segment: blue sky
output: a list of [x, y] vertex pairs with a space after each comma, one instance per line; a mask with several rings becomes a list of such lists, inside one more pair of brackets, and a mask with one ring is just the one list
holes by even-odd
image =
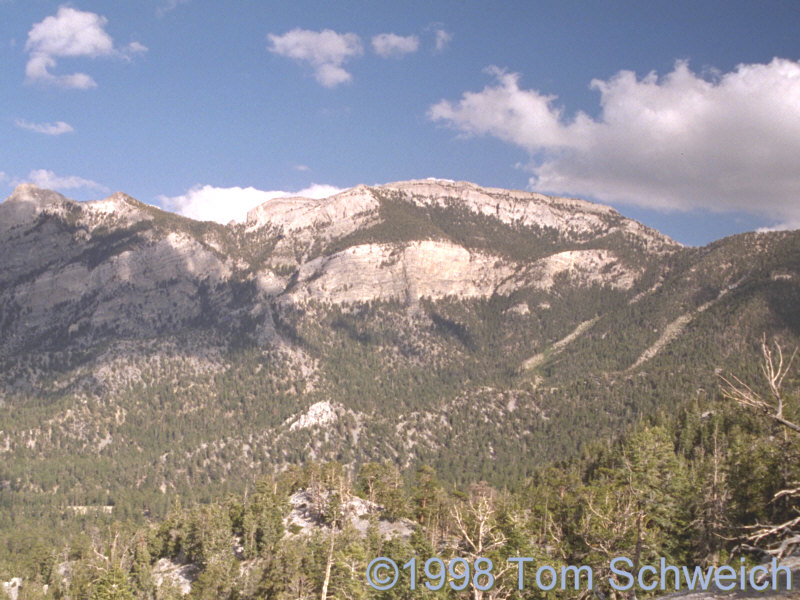
[[197, 218], [240, 219], [248, 206], [281, 193], [323, 194], [355, 185], [429, 177], [472, 181], [482, 185], [541, 191], [601, 201], [687, 244], [701, 244], [734, 233], [764, 227], [800, 228], [800, 2], [473, 2], [294, 2], [182, 0], [74, 1], [0, 0], [0, 197], [8, 196], [18, 182], [32, 181], [80, 200], [103, 197], [116, 190]]

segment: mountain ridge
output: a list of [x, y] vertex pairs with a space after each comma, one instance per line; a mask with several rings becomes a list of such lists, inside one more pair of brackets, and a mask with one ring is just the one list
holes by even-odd
[[[0, 221], [11, 225], [8, 235], [14, 240], [13, 229], [35, 229], [35, 219], [51, 219], [41, 226], [61, 229], [37, 241], [47, 272], [16, 291], [16, 307], [50, 308], [79, 296], [85, 298], [103, 288], [128, 285], [134, 280], [161, 283], [184, 278], [183, 296], [204, 283], [212, 287], [232, 277], [251, 284], [253, 296], [264, 299], [284, 295], [283, 301], [295, 302], [306, 299], [347, 303], [403, 297], [414, 303], [427, 294], [436, 299], [449, 295], [469, 297], [513, 292], [515, 288], [541, 279], [546, 288], [558, 273], [570, 272], [589, 280], [603, 268], [615, 272], [620, 286], [631, 287], [637, 270], [623, 266], [612, 249], [583, 250], [581, 238], [625, 232], [646, 247], [651, 246], [666, 252], [679, 246], [667, 238], [620, 216], [611, 208], [575, 200], [553, 199], [537, 194], [487, 189], [471, 184], [421, 180], [376, 187], [358, 186], [322, 200], [292, 198], [271, 200], [250, 211], [247, 223], [227, 226], [192, 221], [143, 204], [119, 192], [103, 200], [79, 204], [59, 194], [22, 184], [0, 208]], [[430, 222], [420, 237], [415, 225], [430, 220], [421, 206], [453, 204], [460, 198], [470, 217], [517, 228], [526, 236], [535, 216], [545, 215], [545, 226], [536, 226], [554, 239], [540, 250], [541, 259], [526, 269], [517, 257], [501, 255], [484, 243], [455, 235]], [[25, 266], [33, 249], [24, 245], [5, 244], [10, 265]], [[595, 211], [564, 217], [564, 204]], [[102, 305], [94, 310], [95, 322], [105, 322]], [[7, 267], [0, 281], [9, 282], [16, 269]], [[172, 299], [190, 313], [198, 307]], [[392, 200], [383, 196], [385, 189], [396, 195]], [[346, 241], [359, 233], [365, 239]]]
[[[239, 488], [250, 476], [312, 459], [355, 463], [389, 460], [404, 468], [427, 462], [454, 483], [484, 479], [500, 486], [518, 483], [537, 466], [577, 453], [593, 440], [615, 437], [639, 419], [675, 408], [716, 387], [715, 371], [742, 372], [754, 357], [762, 334], [778, 335], [789, 344], [800, 342], [800, 236], [797, 232], [752, 233], [727, 238], [701, 248], [684, 247], [607, 207], [461, 183], [424, 180], [354, 188], [325, 201], [277, 199], [259, 207], [247, 223], [228, 225], [193, 221], [118, 194], [94, 203], [76, 203], [54, 193], [23, 187], [0, 211], [0, 419], [0, 493], [21, 512], [114, 501], [119, 511], [140, 515], [143, 502], [161, 515], [175, 493], [201, 498]], [[292, 428], [314, 406], [330, 406], [335, 417]]]

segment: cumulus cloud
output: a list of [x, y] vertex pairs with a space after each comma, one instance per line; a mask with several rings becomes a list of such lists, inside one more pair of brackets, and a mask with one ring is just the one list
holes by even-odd
[[319, 83], [326, 87], [333, 87], [351, 80], [351, 74], [342, 67], [350, 59], [363, 54], [363, 47], [360, 37], [353, 33], [345, 33], [341, 34], [328, 29], [318, 32], [296, 28], [282, 35], [269, 34], [270, 45], [269, 50], [274, 53], [302, 62], [310, 63], [314, 70], [315, 77]]
[[33, 25], [29, 32], [25, 48], [30, 56], [26, 65], [26, 81], [30, 83], [38, 82], [67, 88], [84, 89], [96, 87], [96, 83], [92, 77], [84, 73], [75, 73], [67, 75], [56, 75], [51, 72], [57, 65], [57, 59], [64, 57], [87, 57], [92, 58], [114, 56], [129, 58], [148, 49], [141, 44], [134, 42], [120, 49], [115, 48], [113, 41], [105, 30], [107, 19], [95, 13], [81, 11], [67, 6], [61, 6], [55, 16], [49, 16], [40, 22]]
[[419, 47], [419, 39], [416, 35], [402, 36], [392, 33], [382, 33], [372, 37], [372, 45], [375, 52], [382, 57], [387, 58], [393, 57], [398, 58], [410, 53], [416, 52]]
[[436, 51], [442, 51], [448, 46], [450, 42], [453, 38], [452, 34], [443, 29], [437, 29], [435, 32], [435, 47]]
[[[26, 181], [33, 183], [40, 187], [55, 190], [65, 190], [82, 188], [93, 189], [107, 192], [108, 188], [94, 181], [76, 176], [58, 176], [53, 171], [42, 169], [37, 169], [30, 172], [27, 177]], [[22, 183], [22, 181], [15, 181], [14, 184]]]
[[758, 232], [787, 231], [800, 229], [800, 218], [790, 221], [782, 222], [772, 226], [768, 227], [762, 227], [757, 229]]
[[556, 97], [519, 87], [519, 75], [494, 68], [489, 69], [496, 81], [479, 92], [466, 92], [458, 102], [442, 101], [429, 108], [429, 117], [468, 135], [489, 135], [521, 147], [532, 154], [530, 187], [543, 191], [590, 196], [604, 201], [628, 203], [656, 209], [679, 210], [745, 211], [792, 223], [800, 217], [800, 63], [776, 58], [768, 64], [743, 64], [728, 73], [702, 77], [691, 70], [686, 62], [678, 61], [672, 72], [660, 78], [653, 72], [640, 79], [631, 71], [622, 71], [607, 81], [595, 79], [590, 87], [600, 93], [601, 113], [596, 120], [581, 112], [569, 119], [556, 103]]
[[312, 184], [311, 186], [295, 193], [283, 191], [264, 191], [251, 187], [243, 188], [239, 187], [223, 188], [214, 187], [209, 185], [192, 187], [186, 194], [174, 197], [160, 196], [159, 201], [164, 208], [196, 220], [205, 221], [214, 221], [224, 224], [234, 221], [244, 222], [248, 211], [269, 200], [277, 198], [297, 196], [311, 198], [323, 198], [339, 193], [341, 189], [330, 185]]
[[15, 125], [18, 127], [47, 135], [56, 136], [68, 133], [73, 132], [74, 128], [69, 124], [62, 121], [58, 121], [54, 123], [35, 123], [20, 119], [15, 120]]

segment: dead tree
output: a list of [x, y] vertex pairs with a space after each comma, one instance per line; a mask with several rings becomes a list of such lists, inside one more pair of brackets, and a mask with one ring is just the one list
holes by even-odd
[[[725, 398], [735, 401], [742, 406], [756, 411], [782, 426], [785, 432], [800, 434], [800, 425], [786, 418], [784, 414], [785, 402], [783, 392], [783, 383], [793, 364], [798, 352], [796, 348], [787, 362], [784, 358], [783, 350], [778, 342], [774, 342], [774, 350], [770, 348], [764, 335], [761, 346], [763, 358], [761, 368], [769, 389], [769, 395], [767, 399], [735, 375], [729, 378], [721, 377], [723, 382], [722, 393]], [[756, 524], [750, 528], [746, 539], [757, 546], [766, 544], [766, 553], [779, 559], [791, 554], [800, 544], [800, 511], [795, 510], [799, 515], [780, 524]], [[781, 490], [774, 495], [773, 501], [800, 499], [800, 483], [793, 487]]]
[[784, 416], [784, 400], [782, 390], [784, 380], [791, 368], [798, 351], [796, 347], [788, 362], [785, 362], [782, 349], [779, 343], [774, 342], [775, 352], [771, 350], [764, 337], [762, 341], [762, 348], [763, 360], [761, 368], [770, 389], [770, 399], [766, 399], [736, 376], [729, 378], [721, 377], [724, 383], [722, 391], [724, 397], [735, 401], [741, 405], [755, 410], [765, 415], [793, 432], [800, 434], [800, 425], [788, 420]]

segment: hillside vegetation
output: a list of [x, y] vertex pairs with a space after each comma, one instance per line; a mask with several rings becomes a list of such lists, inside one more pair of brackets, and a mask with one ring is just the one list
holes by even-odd
[[[277, 199], [251, 212], [246, 223], [225, 226], [191, 221], [117, 194], [103, 201], [79, 204], [52, 192], [22, 185], [0, 207], [0, 496], [0, 564], [14, 565], [32, 539], [52, 550], [96, 521], [142, 527], [168, 518], [178, 500], [187, 507], [243, 495], [262, 476], [277, 478], [307, 463], [340, 463], [354, 485], [365, 464], [391, 465], [402, 475], [404, 495], [411, 494], [413, 475], [424, 464], [454, 499], [478, 483], [518, 499], [545, 473], [572, 473], [586, 485], [609, 466], [625, 432], [656, 431], [689, 473], [698, 439], [688, 442], [676, 415], [698, 416], [715, 405], [720, 373], [735, 373], [747, 381], [758, 380], [761, 336], [793, 348], [800, 339], [800, 232], [751, 233], [724, 239], [702, 248], [686, 248], [602, 205], [434, 179], [353, 189], [325, 200]], [[761, 484], [752, 512], [735, 516], [733, 523], [755, 522], [766, 508], [758, 504], [775, 491]], [[765, 430], [737, 420], [746, 447], [756, 453]], [[406, 497], [398, 514], [415, 520]], [[731, 440], [730, 469], [738, 468]]]

